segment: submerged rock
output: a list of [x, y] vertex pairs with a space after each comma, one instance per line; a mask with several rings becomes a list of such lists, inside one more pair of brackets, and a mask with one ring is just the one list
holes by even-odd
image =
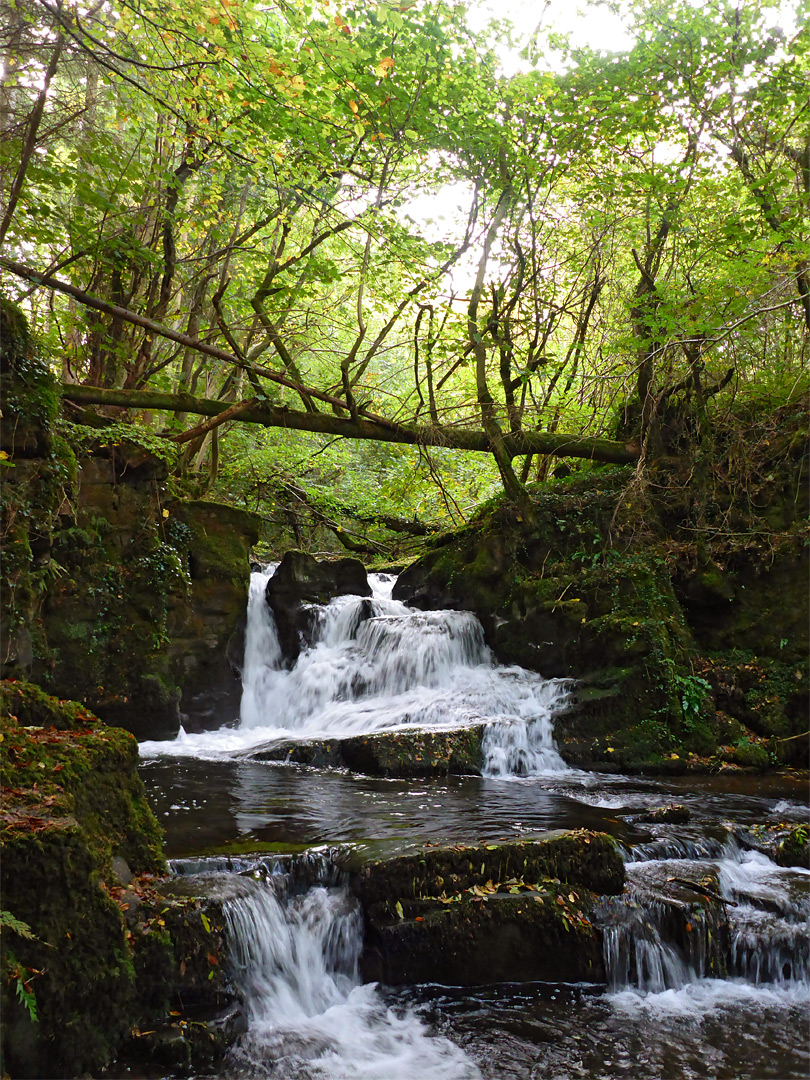
[[691, 814], [687, 807], [680, 804], [671, 804], [666, 806], [653, 808], [640, 814], [629, 815], [632, 821], [644, 823], [684, 824], [690, 822]]

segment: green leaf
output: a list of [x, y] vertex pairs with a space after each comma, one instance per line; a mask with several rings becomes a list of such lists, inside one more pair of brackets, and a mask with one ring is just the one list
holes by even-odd
[[0, 931], [4, 928], [9, 930], [21, 937], [28, 940], [37, 940], [36, 936], [29, 925], [23, 921], [18, 919], [6, 910], [0, 910]]

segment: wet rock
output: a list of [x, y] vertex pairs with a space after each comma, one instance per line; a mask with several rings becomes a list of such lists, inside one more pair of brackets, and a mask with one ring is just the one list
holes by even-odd
[[392, 984], [435, 982], [456, 985], [481, 985], [504, 981], [604, 981], [601, 939], [590, 918], [597, 893], [622, 891], [625, 868], [614, 842], [603, 834], [579, 831], [550, 833], [538, 841], [422, 849], [418, 854], [387, 859], [351, 862], [352, 856], [343, 861], [350, 872], [350, 886], [363, 905], [367, 929], [361, 969], [364, 978]]
[[365, 569], [359, 560], [350, 558], [317, 561], [313, 556], [301, 551], [288, 551], [268, 583], [267, 599], [279, 597], [285, 602], [305, 602], [326, 603], [334, 596], [348, 594], [362, 596], [372, 596]]
[[804, 824], [793, 826], [786, 824], [761, 824], [748, 827], [738, 827], [734, 829], [734, 838], [742, 848], [761, 852], [781, 867], [803, 867], [810, 870], [810, 844], [808, 844], [808, 826]]
[[149, 1063], [168, 1069], [175, 1076], [188, 1076], [214, 1064], [246, 1029], [247, 1025], [243, 1010], [236, 1002], [213, 1013], [199, 1010], [189, 1012], [181, 1018], [146, 1031], [134, 1029], [118, 1064], [125, 1064], [129, 1058], [139, 1067]]
[[484, 726], [479, 726], [453, 731], [414, 731], [386, 733], [372, 736], [359, 736], [342, 740], [341, 755], [347, 767], [355, 771], [373, 775], [399, 777], [427, 777], [453, 775], [480, 775]]
[[125, 859], [120, 856], [115, 856], [112, 860], [112, 868], [114, 876], [120, 885], [127, 886], [131, 883], [133, 877], [132, 872]]
[[778, 865], [786, 867], [795, 866], [803, 867], [810, 870], [810, 844], [808, 844], [808, 829], [805, 824], [797, 827], [786, 837], [777, 844], [775, 852], [775, 860]]
[[657, 807], [643, 813], [632, 815], [633, 822], [676, 824], [685, 824], [689, 822], [691, 817], [690, 811], [684, 806], [680, 804], [672, 804], [662, 807]]
[[581, 887], [600, 894], [621, 893], [625, 881], [624, 863], [612, 838], [603, 833], [575, 830], [550, 832], [545, 838], [537, 840], [425, 849], [417, 854], [346, 864], [351, 873], [351, 887], [365, 907], [394, 898], [415, 899], [453, 893], [491, 882], [498, 884], [514, 878], [528, 882], [554, 878], [569, 885]]
[[319, 768], [340, 768], [343, 764], [340, 752], [340, 740], [314, 740], [300, 741], [282, 740], [252, 752], [249, 756], [255, 760], [312, 766]]
[[249, 553], [259, 534], [259, 520], [257, 515], [221, 504], [203, 501], [178, 501], [169, 505], [174, 531], [172, 535], [188, 568], [190, 588], [186, 599], [170, 609], [168, 625], [168, 655], [171, 671], [182, 692], [179, 704], [186, 730], [191, 731], [217, 726], [238, 716], [241, 693], [240, 677], [244, 654], [244, 630], [249, 581]]
[[274, 613], [280, 645], [285, 659], [292, 664], [300, 653], [302, 644], [311, 641], [315, 615], [307, 605], [326, 603], [335, 596], [350, 595], [368, 597], [372, 596], [365, 569], [359, 560], [349, 558], [319, 561], [303, 551], [288, 551], [268, 582], [266, 593], [267, 601]]
[[545, 981], [604, 982], [601, 940], [588, 915], [592, 899], [583, 895], [562, 893], [551, 888], [512, 896], [507, 893], [460, 899], [446, 904], [438, 900], [422, 900], [401, 904], [402, 918], [386, 904], [371, 913], [367, 921], [367, 940], [361, 962], [362, 977], [394, 985], [418, 982], [433, 982], [458, 986], [483, 985], [500, 982]]
[[478, 726], [452, 731], [437, 731], [421, 730], [388, 732], [332, 740], [284, 741], [263, 748], [250, 755], [255, 759], [301, 764], [317, 767], [341, 767], [368, 775], [399, 777], [428, 777], [452, 775], [480, 775], [484, 726]]

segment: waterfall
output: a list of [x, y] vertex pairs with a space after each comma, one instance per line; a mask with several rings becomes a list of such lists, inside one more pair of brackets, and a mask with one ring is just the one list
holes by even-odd
[[274, 673], [281, 665], [281, 650], [272, 613], [264, 600], [267, 583], [277, 564], [269, 564], [262, 570], [251, 574], [245, 633], [245, 649], [242, 676], [242, 696], [240, 714], [248, 726], [254, 726], [260, 721], [259, 704], [266, 699]]
[[[806, 992], [810, 985], [810, 896], [807, 888], [810, 871], [795, 867], [781, 868], [760, 852], [742, 850], [731, 840], [709, 861], [694, 861], [705, 854], [691, 851], [687, 862], [682, 856], [640, 859], [638, 851], [627, 863], [628, 887], [624, 897], [602, 899], [600, 918], [603, 928], [603, 953], [609, 986], [614, 992], [631, 987], [642, 993], [654, 994], [686, 988], [709, 976], [724, 976], [757, 986], [795, 988]], [[697, 884], [690, 899], [665, 894], [690, 880]], [[699, 899], [701, 880], [718, 901]]]
[[203, 756], [239, 753], [271, 740], [334, 738], [405, 729], [453, 730], [484, 725], [483, 774], [499, 778], [532, 776], [567, 769], [553, 745], [552, 717], [562, 708], [568, 693], [566, 681], [547, 679], [518, 667], [498, 666], [486, 644], [481, 624], [472, 613], [456, 611], [419, 612], [391, 599], [392, 576], [370, 575], [373, 597], [338, 596], [327, 604], [308, 604], [308, 639], [291, 669], [284, 665], [273, 615], [264, 595], [273, 566], [252, 574], [248, 608], [242, 697], [238, 727], [227, 723], [220, 731], [182, 735], [171, 743], [142, 743], [141, 752]]
[[403, 1080], [407, 1077], [423, 1080], [475, 1080], [481, 1073], [461, 1050], [444, 1037], [433, 1036], [413, 1011], [397, 1012], [388, 1006], [375, 984], [361, 985], [357, 972], [362, 943], [363, 922], [360, 908], [344, 884], [315, 884], [303, 889], [295, 886], [294, 876], [271, 872], [261, 881], [244, 877], [240, 894], [226, 902], [225, 909], [232, 945], [232, 967], [248, 1013], [248, 1030], [231, 1053], [231, 1076], [343, 1080]]

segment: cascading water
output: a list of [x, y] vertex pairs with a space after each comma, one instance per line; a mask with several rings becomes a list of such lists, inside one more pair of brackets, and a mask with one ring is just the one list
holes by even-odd
[[272, 567], [252, 574], [243, 673], [243, 694], [238, 728], [227, 726], [219, 731], [182, 735], [170, 743], [142, 743], [142, 755], [161, 753], [200, 756], [237, 753], [275, 739], [335, 738], [408, 728], [449, 730], [485, 724], [483, 773], [495, 777], [529, 776], [567, 768], [553, 746], [552, 717], [566, 701], [567, 687], [563, 680], [547, 680], [522, 668], [497, 666], [485, 642], [481, 625], [472, 613], [454, 611], [418, 612], [390, 598], [392, 578], [370, 575], [373, 597], [339, 596], [326, 605], [310, 605], [311, 640], [290, 670], [284, 666], [273, 616], [264, 595]]
[[268, 684], [281, 664], [281, 652], [272, 614], [264, 599], [267, 582], [277, 564], [270, 564], [263, 570], [251, 574], [245, 636], [245, 650], [242, 677], [242, 696], [240, 712], [244, 722], [250, 727], [258, 724], [260, 703], [266, 699], [268, 692]]
[[317, 1077], [332, 1080], [432, 1080], [473, 1080], [481, 1075], [474, 1063], [447, 1038], [432, 1036], [410, 1009], [396, 1012], [388, 1006], [374, 984], [361, 985], [357, 972], [363, 931], [360, 909], [344, 884], [317, 884], [303, 891], [292, 888], [288, 875], [272, 874], [263, 880], [244, 879], [239, 894], [224, 905], [232, 943], [234, 977], [244, 998], [248, 1014], [248, 1031], [230, 1054], [229, 1076], [300, 1080]]
[[725, 843], [719, 858], [701, 860], [693, 853], [690, 858], [638, 859], [638, 853], [628, 864], [628, 887], [623, 897], [603, 901], [603, 949], [609, 984], [614, 991], [636, 988], [637, 993], [654, 994], [687, 988], [710, 976], [723, 975], [752, 985], [793, 988], [805, 996], [810, 988], [810, 870], [779, 867], [763, 853], [743, 850], [732, 840]]
[[[475, 617], [459, 612], [417, 613], [390, 599], [392, 579], [371, 578], [372, 598], [342, 597], [309, 609], [309, 642], [291, 669], [285, 668], [265, 592], [270, 570], [252, 577], [240, 718], [219, 730], [141, 746], [165, 787], [163, 815], [172, 823], [184, 815], [198, 824], [180, 828], [183, 852], [234, 851], [227, 860], [189, 863], [190, 872], [250, 870], [238, 852], [308, 848], [309, 856], [277, 861], [260, 880], [244, 879], [227, 906], [236, 971], [249, 1015], [249, 1028], [227, 1063], [229, 1077], [417, 1079], [428, 1077], [523, 1078], [701, 1080], [708, 1075], [759, 1080], [806, 1076], [809, 1059], [800, 1034], [810, 999], [809, 872], [778, 867], [766, 856], [731, 843], [725, 821], [805, 821], [803, 793], [767, 800], [758, 777], [740, 793], [713, 789], [723, 778], [690, 778], [686, 789], [668, 790], [669, 780], [603, 776], [567, 770], [553, 748], [551, 720], [566, 698], [565, 684], [494, 663]], [[313, 853], [312, 844], [405, 845], [529, 836], [550, 828], [581, 826], [619, 833], [629, 880], [623, 897], [603, 901], [600, 919], [609, 989], [509, 989], [382, 991], [356, 978], [362, 930], [356, 908], [329, 859]], [[361, 734], [415, 727], [448, 729], [482, 724], [485, 778], [454, 778], [415, 784], [267, 765], [245, 758], [259, 743]], [[622, 831], [617, 820], [670, 799], [692, 803], [690, 824]], [[417, 1016], [420, 994], [428, 1002], [430, 1027]], [[688, 886], [710, 889], [708, 900]]]

